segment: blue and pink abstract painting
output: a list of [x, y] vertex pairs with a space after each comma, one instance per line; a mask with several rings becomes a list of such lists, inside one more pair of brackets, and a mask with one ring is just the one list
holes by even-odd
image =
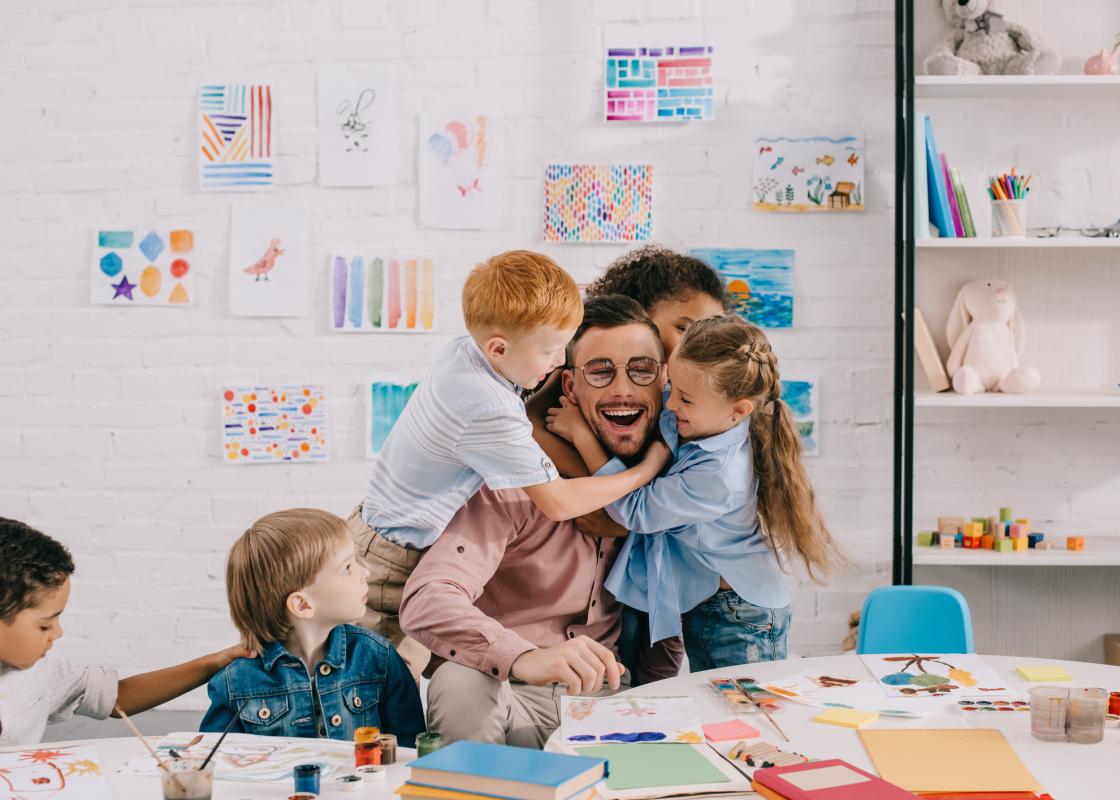
[[790, 409], [801, 439], [803, 455], [819, 455], [820, 414], [817, 381], [809, 379], [787, 378], [780, 381], [782, 389], [782, 399]]
[[714, 48], [710, 46], [671, 46], [667, 47], [620, 47], [608, 48], [605, 70], [605, 121], [629, 121], [642, 122], [704, 120], [714, 120], [714, 101], [711, 71]]
[[324, 461], [328, 458], [325, 396], [321, 386], [312, 384], [274, 385], [226, 387], [222, 395], [223, 462], [229, 464], [291, 463]]
[[405, 406], [417, 387], [417, 382], [385, 380], [373, 380], [368, 385], [367, 398], [368, 402], [367, 419], [366, 454], [370, 457], [376, 455], [384, 445], [394, 425], [404, 411]]
[[612, 242], [645, 241], [651, 239], [653, 220], [653, 167], [649, 164], [578, 164], [556, 163], [547, 165], [544, 184], [544, 239], [553, 242]]
[[200, 87], [199, 114], [199, 170], [200, 188], [206, 190], [249, 191], [271, 188], [275, 182], [273, 132], [274, 128], [272, 91], [270, 85], [206, 84]]
[[745, 320], [763, 328], [792, 328], [794, 300], [792, 278], [794, 262], [794, 250], [730, 248], [695, 248], [689, 254], [700, 259], [717, 271], [722, 280], [733, 311]]

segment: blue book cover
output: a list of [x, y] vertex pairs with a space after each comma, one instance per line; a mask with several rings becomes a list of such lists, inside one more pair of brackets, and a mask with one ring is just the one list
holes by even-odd
[[415, 770], [423, 770], [550, 787], [559, 787], [582, 776], [589, 776], [588, 785], [595, 779], [606, 774], [606, 760], [546, 752], [524, 748], [468, 741], [459, 741], [413, 761], [408, 765]]
[[915, 224], [915, 238], [920, 239], [927, 239], [931, 236], [929, 224], [929, 197], [928, 172], [925, 166], [926, 153], [925, 148], [925, 125], [928, 119], [928, 115], [923, 113], [918, 115], [917, 123], [914, 127], [914, 150], [913, 155], [914, 193], [913, 211]]
[[947, 238], [957, 238], [939, 153], [937, 149], [930, 118], [926, 116], [924, 120], [927, 175], [929, 190], [929, 203], [930, 219], [939, 231], [941, 236]]

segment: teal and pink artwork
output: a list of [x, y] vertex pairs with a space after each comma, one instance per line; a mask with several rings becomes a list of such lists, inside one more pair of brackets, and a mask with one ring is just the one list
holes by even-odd
[[714, 120], [714, 101], [712, 75], [713, 47], [704, 45], [691, 46], [643, 47], [608, 47], [605, 69], [604, 96], [606, 121], [654, 122], [667, 121]]
[[819, 454], [820, 416], [817, 381], [808, 379], [788, 378], [780, 380], [783, 401], [790, 409], [801, 440], [803, 455], [815, 456]]
[[754, 140], [753, 207], [757, 211], [776, 212], [847, 212], [864, 210], [864, 152], [862, 135], [839, 135], [841, 136], [761, 137]]
[[399, 332], [426, 333], [434, 330], [435, 320], [437, 278], [434, 259], [427, 257], [405, 257], [374, 255], [347, 255], [336, 253], [329, 256], [330, 288], [330, 330], [337, 332]]
[[274, 463], [301, 463], [326, 461], [328, 456], [328, 436], [324, 388], [314, 384], [284, 384], [280, 385], [251, 385], [228, 387], [222, 391], [222, 416], [223, 460], [226, 464], [243, 465]]
[[653, 167], [648, 164], [549, 164], [546, 168], [544, 187], [544, 239], [553, 242], [625, 242], [650, 240], [652, 233]]
[[720, 276], [733, 311], [745, 320], [763, 328], [792, 328], [794, 301], [793, 282], [794, 250], [731, 248], [697, 248], [690, 250], [690, 254], [711, 266]]
[[142, 228], [99, 229], [95, 231], [90, 270], [90, 302], [98, 305], [180, 307], [194, 304], [194, 235], [190, 229]]
[[271, 188], [275, 182], [275, 173], [273, 132], [275, 128], [273, 98], [270, 84], [205, 84], [200, 87], [199, 112], [199, 187], [204, 190], [251, 191]]
[[367, 400], [367, 419], [366, 452], [369, 457], [375, 456], [382, 449], [393, 427], [403, 412], [408, 401], [417, 388], [417, 382], [388, 380], [375, 380], [368, 383]]
[[[977, 654], [939, 654], [927, 653], [865, 654], [860, 657], [882, 689], [891, 697], [915, 697], [961, 695], [982, 696], [986, 699], [1020, 700], [1018, 693], [1008, 687], [1006, 682]], [[921, 624], [921, 620], [914, 620], [915, 625]]]

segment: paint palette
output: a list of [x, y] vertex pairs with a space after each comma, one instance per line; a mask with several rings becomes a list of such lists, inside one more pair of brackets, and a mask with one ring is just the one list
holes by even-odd
[[776, 695], [762, 688], [752, 678], [742, 679], [715, 678], [708, 681], [711, 687], [719, 694], [735, 713], [749, 714], [758, 712], [758, 708], [755, 703], [764, 706], [769, 710], [775, 710], [781, 707], [780, 698]]
[[964, 699], [958, 701], [958, 705], [962, 711], [969, 712], [1014, 711], [1030, 711], [1030, 705], [1028, 701], [991, 700], [984, 699]]

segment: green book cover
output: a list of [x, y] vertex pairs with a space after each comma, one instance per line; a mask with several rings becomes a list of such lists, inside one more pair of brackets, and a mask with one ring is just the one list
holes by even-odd
[[957, 168], [951, 168], [951, 175], [952, 187], [956, 197], [961, 217], [962, 225], [966, 237], [971, 238], [975, 238], [976, 234], [966, 193]]

